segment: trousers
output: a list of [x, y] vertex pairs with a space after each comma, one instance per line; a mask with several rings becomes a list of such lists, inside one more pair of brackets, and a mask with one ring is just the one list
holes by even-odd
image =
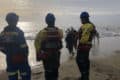
[[78, 66], [79, 70], [81, 74], [81, 80], [89, 80], [89, 74], [90, 66], [89, 55], [90, 49], [84, 50], [82, 50], [78, 49], [76, 58], [76, 62]]

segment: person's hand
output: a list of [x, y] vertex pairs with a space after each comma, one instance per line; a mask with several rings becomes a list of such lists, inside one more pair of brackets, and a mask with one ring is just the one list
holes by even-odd
[[45, 60], [48, 56], [48, 54], [43, 51], [39, 51], [41, 52], [37, 52], [37, 61]]

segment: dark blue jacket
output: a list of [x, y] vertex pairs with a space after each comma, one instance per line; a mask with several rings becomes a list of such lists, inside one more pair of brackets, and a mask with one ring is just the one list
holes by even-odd
[[11, 60], [11, 57], [17, 54], [23, 54], [24, 56], [28, 56], [28, 47], [26, 43], [23, 31], [18, 28], [19, 27], [15, 27], [11, 26], [13, 27], [8, 26], [7, 27], [6, 26], [2, 32], [1, 31], [0, 38], [0, 43], [4, 49], [2, 50], [6, 55], [7, 63], [9, 64]]

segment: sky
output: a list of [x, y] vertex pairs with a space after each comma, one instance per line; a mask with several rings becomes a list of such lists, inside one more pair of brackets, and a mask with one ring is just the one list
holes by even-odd
[[[119, 15], [120, 13], [120, 9], [119, 9], [120, 7], [119, 2], [120, 4], [120, 0], [43, 0], [45, 1], [41, 0], [41, 2], [42, 2], [48, 6], [52, 6], [52, 8], [56, 8], [55, 7], [57, 8], [59, 12], [67, 10], [66, 11], [76, 14], [79, 13], [80, 15], [80, 11], [85, 11], [85, 10], [95, 14], [98, 15], [105, 15], [103, 14], [108, 15], [114, 14], [117, 15], [115, 14]], [[62, 9], [59, 9], [60, 8]]]
[[[26, 21], [44, 21], [43, 19], [46, 15], [49, 11], [50, 12], [54, 13], [58, 20], [58, 22], [57, 23], [61, 25], [64, 22], [66, 22], [66, 24], [73, 23], [77, 22], [75, 23], [77, 23], [76, 27], [79, 23], [79, 16], [82, 11], [88, 11], [91, 17], [92, 21], [93, 21], [97, 24], [101, 24], [112, 25], [112, 24], [118, 26], [116, 25], [120, 25], [119, 21], [120, 17], [120, 4], [119, 6], [120, 0], [0, 0], [0, 8], [1, 6], [0, 13], [0, 17], [1, 19], [5, 18], [6, 14], [9, 12], [15, 12], [19, 15], [21, 16], [21, 20]], [[75, 24], [71, 24], [69, 25], [73, 25]], [[67, 21], [68, 20], [70, 21]]]
[[[0, 11], [11, 10], [20, 9], [28, 9], [30, 6], [33, 11], [35, 7], [36, 8], [35, 10], [37, 9], [42, 11], [40, 12], [45, 12], [46, 10], [50, 11], [48, 10], [59, 12], [56, 14], [61, 14], [59, 13], [64, 14], [61, 12], [65, 11], [70, 13], [68, 14], [74, 14], [74, 15], [79, 13], [80, 15], [80, 11], [86, 11], [84, 10], [88, 11], [93, 14], [93, 13], [97, 15], [101, 15], [105, 14], [109, 15], [113, 14], [117, 15], [115, 14], [120, 14], [120, 9], [119, 9], [120, 7], [119, 2], [120, 4], [120, 0], [0, 0], [0, 4], [1, 10]], [[5, 9], [3, 10], [2, 9], [3, 7]]]

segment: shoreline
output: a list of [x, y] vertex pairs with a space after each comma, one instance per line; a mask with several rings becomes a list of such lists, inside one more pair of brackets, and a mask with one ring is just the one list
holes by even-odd
[[[120, 57], [119, 59], [120, 55], [120, 51], [115, 51], [113, 55], [103, 58], [94, 58], [90, 59], [90, 80], [119, 80], [120, 78], [119, 73], [120, 75], [120, 63], [119, 65]], [[77, 65], [75, 61], [75, 58], [72, 58], [61, 64], [59, 71], [60, 72], [59, 75], [59, 80], [77, 80], [80, 75]], [[42, 66], [38, 65], [32, 68], [32, 80], [44, 80], [44, 71]], [[7, 79], [6, 75], [7, 76], [5, 71], [3, 69], [3, 72], [0, 72], [0, 76], [4, 76], [2, 77], [0, 77], [0, 80], [7, 80]]]

